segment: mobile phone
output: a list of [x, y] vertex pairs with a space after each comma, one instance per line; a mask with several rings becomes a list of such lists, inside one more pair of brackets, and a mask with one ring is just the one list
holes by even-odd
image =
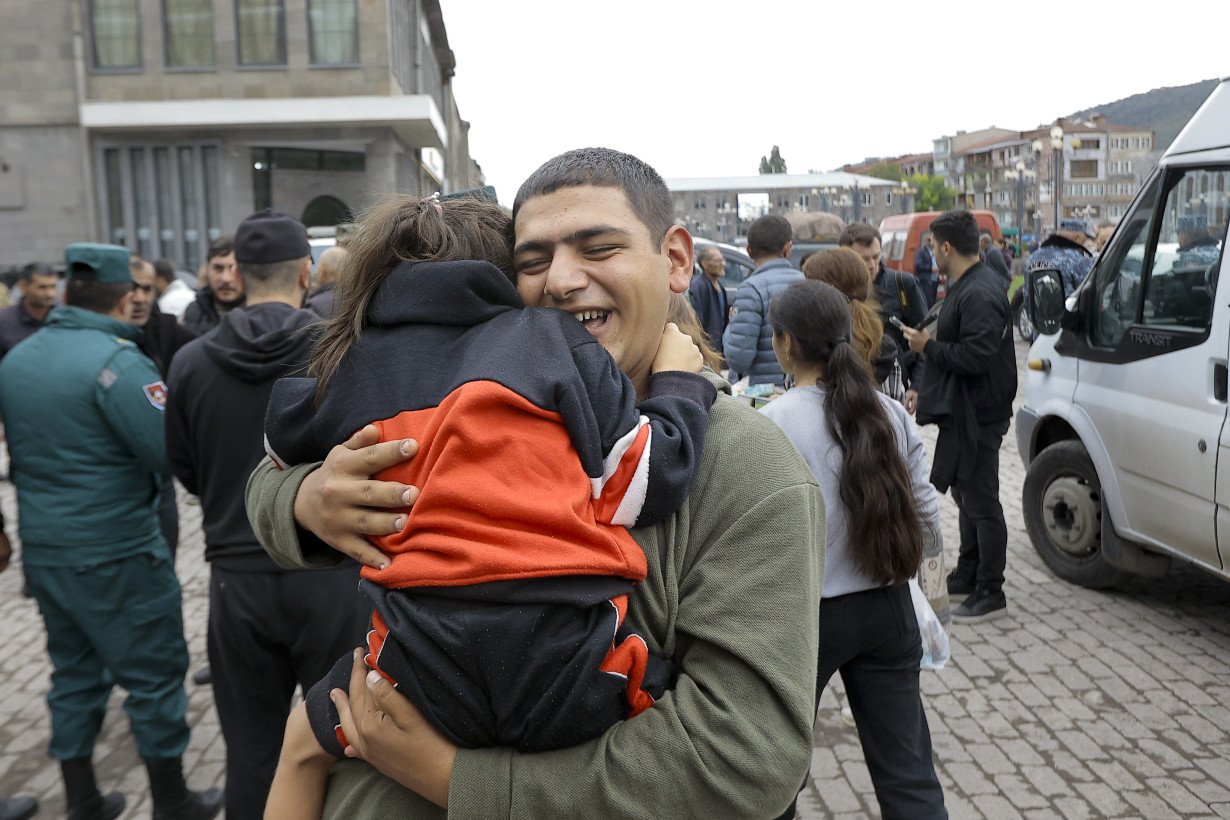
[[889, 319], [890, 324], [891, 324], [899, 330], [903, 330], [906, 327], [899, 317], [895, 316], [890, 316]]

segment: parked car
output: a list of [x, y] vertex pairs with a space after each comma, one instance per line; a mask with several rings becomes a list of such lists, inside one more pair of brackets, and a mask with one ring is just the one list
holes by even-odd
[[1015, 419], [1019, 449], [1027, 468], [1023, 491], [1023, 516], [1033, 547], [1058, 577], [1089, 588], [1107, 587], [1133, 575], [1160, 576], [1178, 559], [1230, 580], [1230, 426], [1227, 422], [1230, 349], [1230, 274], [1226, 253], [1226, 218], [1230, 211], [1230, 80], [1222, 80], [1168, 148], [1082, 284], [1067, 294], [1057, 270], [1030, 272], [1031, 314], [1040, 335], [1031, 347], [1024, 388], [1024, 402]]

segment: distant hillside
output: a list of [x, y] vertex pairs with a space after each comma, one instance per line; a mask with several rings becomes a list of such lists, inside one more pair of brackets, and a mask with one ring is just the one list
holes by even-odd
[[1185, 86], [1160, 88], [1074, 113], [1072, 117], [1087, 117], [1095, 113], [1101, 114], [1111, 123], [1152, 129], [1156, 133], [1155, 148], [1162, 150], [1169, 146], [1190, 117], [1208, 96], [1219, 81], [1212, 79]]

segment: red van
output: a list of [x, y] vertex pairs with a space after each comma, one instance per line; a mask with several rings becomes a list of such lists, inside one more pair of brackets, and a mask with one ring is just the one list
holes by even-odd
[[[944, 212], [930, 211], [887, 216], [878, 226], [882, 237], [882, 251], [884, 264], [889, 268], [914, 274], [914, 255], [922, 245], [922, 235], [927, 232], [932, 221]], [[984, 210], [973, 210], [973, 214], [980, 230], [990, 231], [996, 242], [1003, 236], [993, 212]]]

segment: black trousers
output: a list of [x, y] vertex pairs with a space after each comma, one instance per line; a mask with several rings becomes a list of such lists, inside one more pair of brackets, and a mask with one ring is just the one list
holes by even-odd
[[364, 644], [369, 606], [358, 590], [358, 566], [329, 570], [273, 572], [241, 572], [215, 566], [211, 568], [208, 649], [214, 697], [227, 752], [226, 813], [228, 820], [260, 819], [263, 815], [296, 685], [306, 692], [328, 673], [336, 658]]
[[[816, 693], [816, 703], [834, 673], [840, 673], [883, 818], [947, 818], [943, 795], [933, 763], [931, 739], [919, 689], [921, 638], [907, 585], [884, 587], [821, 600], [819, 620], [820, 649]], [[793, 803], [781, 818], [794, 817]]]
[[176, 493], [174, 485], [174, 479], [169, 475], [164, 475], [161, 480], [158, 504], [157, 508], [160, 530], [169, 547], [172, 569], [174, 569], [179, 535], [179, 523]]
[[[375, 606], [366, 662], [390, 680], [442, 734], [463, 748], [510, 746], [527, 753], [570, 747], [600, 735], [613, 725], [649, 707], [674, 685], [675, 669], [669, 661], [649, 654], [644, 640], [626, 622], [626, 594], [588, 606], [554, 603], [504, 603], [437, 596], [417, 589], [388, 590], [366, 580], [360, 585]], [[304, 697], [313, 732], [322, 748], [336, 757], [342, 757], [337, 710], [328, 696], [332, 688], [346, 689], [354, 660], [348, 653], [338, 660], [331, 673]]]
[[968, 479], [954, 481], [950, 491], [959, 508], [960, 549], [956, 572], [961, 579], [974, 580], [978, 589], [993, 592], [1002, 592], [1006, 562], [1007, 529], [999, 494], [999, 455], [1001, 442], [1008, 425], [1004, 422], [996, 425], [979, 427], [978, 443], [974, 469]]

